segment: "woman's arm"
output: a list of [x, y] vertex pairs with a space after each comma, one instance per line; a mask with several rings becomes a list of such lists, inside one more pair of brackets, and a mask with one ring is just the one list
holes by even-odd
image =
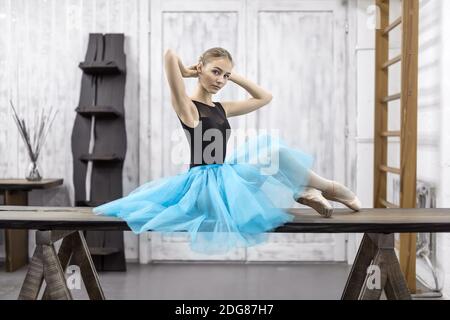
[[196, 109], [186, 92], [183, 77], [193, 77], [197, 76], [196, 70], [192, 68], [185, 68], [180, 59], [171, 49], [168, 49], [165, 54], [164, 58], [166, 75], [169, 85], [171, 93], [171, 101], [177, 115], [182, 119], [185, 124], [194, 126], [194, 118], [198, 118]]
[[222, 105], [226, 111], [227, 117], [231, 117], [246, 114], [256, 110], [267, 104], [272, 100], [272, 96], [270, 93], [251, 81], [233, 72], [228, 79], [245, 89], [253, 98], [241, 101], [236, 101], [222, 102]]

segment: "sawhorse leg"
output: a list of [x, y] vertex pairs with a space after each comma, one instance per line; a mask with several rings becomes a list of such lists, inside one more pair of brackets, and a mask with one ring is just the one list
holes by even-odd
[[[65, 271], [70, 263], [77, 265], [80, 269], [81, 275], [90, 299], [95, 300], [104, 300], [105, 298], [87, 245], [82, 231], [36, 231], [36, 248], [18, 298], [21, 300], [37, 300], [44, 280], [47, 284], [43, 295], [43, 299], [61, 300], [71, 300], [72, 296], [67, 284], [65, 276]], [[56, 253], [54, 242], [63, 239], [58, 255]]]
[[[14, 229], [5, 229], [5, 266], [6, 272], [13, 272], [28, 264], [28, 230], [24, 229], [20, 230]], [[28, 191], [18, 190], [8, 190], [4, 192], [4, 204], [10, 206], [10, 205], [17, 206], [28, 206]]]
[[406, 281], [401, 271], [399, 262], [395, 253], [395, 238], [394, 234], [364, 234], [360, 247], [345, 287], [342, 297], [343, 300], [367, 300], [380, 299], [381, 295], [384, 289], [387, 299], [392, 300], [411, 300], [411, 295], [408, 289]]

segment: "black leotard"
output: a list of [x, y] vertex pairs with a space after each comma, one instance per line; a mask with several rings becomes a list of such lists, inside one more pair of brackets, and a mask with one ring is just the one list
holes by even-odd
[[190, 168], [200, 165], [213, 164], [223, 164], [225, 159], [227, 142], [230, 136], [230, 125], [226, 117], [225, 111], [222, 105], [218, 102], [214, 102], [214, 107], [208, 105], [198, 101], [192, 100], [197, 109], [199, 114], [199, 123], [194, 129], [186, 125], [180, 120], [182, 126], [186, 134], [190, 147], [191, 158], [190, 159]]

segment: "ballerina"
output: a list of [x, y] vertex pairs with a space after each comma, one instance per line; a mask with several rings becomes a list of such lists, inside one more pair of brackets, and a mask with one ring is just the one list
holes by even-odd
[[[321, 215], [327, 218], [332, 216], [333, 208], [328, 200], [339, 202], [356, 211], [360, 210], [360, 201], [353, 192], [340, 183], [322, 177], [311, 170], [314, 161], [312, 156], [298, 149], [291, 148], [279, 138], [268, 135], [259, 135], [238, 146], [237, 150], [227, 154], [227, 145], [231, 132], [228, 118], [253, 112], [268, 104], [272, 99], [272, 94], [234, 71], [232, 55], [226, 50], [218, 47], [206, 50], [195, 65], [185, 67], [180, 58], [170, 49], [165, 52], [165, 70], [170, 89], [172, 106], [186, 135], [190, 148], [190, 166], [188, 170], [177, 175], [149, 181], [132, 191], [129, 195], [94, 208], [94, 212], [123, 218], [136, 234], [150, 230], [163, 232], [186, 231], [190, 233], [192, 250], [203, 253], [224, 253], [236, 247], [248, 247], [265, 241], [267, 232], [295, 218], [285, 210], [295, 201], [313, 208]], [[213, 95], [220, 91], [230, 81], [246, 90], [251, 96], [250, 100], [213, 102]], [[190, 97], [186, 92], [183, 78], [198, 78], [197, 86]], [[275, 170], [267, 174], [267, 159]]]

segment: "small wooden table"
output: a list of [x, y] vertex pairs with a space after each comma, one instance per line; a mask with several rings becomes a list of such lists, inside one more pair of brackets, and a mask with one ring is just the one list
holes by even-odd
[[[45, 179], [35, 182], [24, 179], [0, 179], [0, 194], [3, 194], [4, 198], [4, 204], [8, 206], [28, 206], [28, 192], [34, 189], [47, 189], [58, 186], [63, 184], [63, 179]], [[28, 229], [18, 230], [5, 229], [5, 247], [6, 261], [5, 266], [6, 272], [13, 272], [18, 269], [27, 264], [28, 260]]]

